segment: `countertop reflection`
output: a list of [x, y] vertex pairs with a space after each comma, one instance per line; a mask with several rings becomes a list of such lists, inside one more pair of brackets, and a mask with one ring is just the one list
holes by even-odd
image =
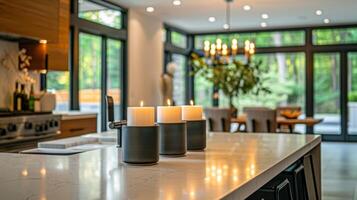
[[276, 176], [278, 172], [282, 170], [321, 142], [321, 137], [312, 135], [264, 134], [245, 134], [209, 133], [206, 151], [189, 151], [185, 157], [160, 157], [160, 161], [157, 165], [147, 166], [134, 166], [121, 163], [121, 151], [114, 147], [107, 148], [69, 156], [32, 155], [12, 154], [0, 153], [0, 187], [1, 199], [34, 199], [38, 200], [55, 199], [217, 199], [222, 198], [234, 192], [239, 196], [244, 197], [256, 190], [268, 180]]

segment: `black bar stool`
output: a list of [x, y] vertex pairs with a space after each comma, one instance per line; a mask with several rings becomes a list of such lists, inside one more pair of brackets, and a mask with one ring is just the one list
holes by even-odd
[[269, 182], [256, 192], [247, 198], [247, 200], [294, 200], [292, 194], [291, 185], [288, 179], [281, 176], [278, 176], [278, 177]]

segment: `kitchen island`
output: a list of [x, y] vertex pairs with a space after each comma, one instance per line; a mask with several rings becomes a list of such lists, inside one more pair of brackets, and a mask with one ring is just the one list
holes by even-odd
[[121, 163], [121, 152], [114, 146], [68, 156], [13, 154], [1, 153], [0, 158], [1, 171], [0, 176], [0, 191], [2, 199], [84, 199], [223, 199], [244, 199], [275, 177], [293, 163], [308, 154], [312, 154], [315, 161], [316, 176], [320, 193], [320, 146], [321, 140], [320, 136], [310, 135], [264, 134], [245, 134], [209, 133], [206, 151], [189, 151], [185, 157], [165, 157], [161, 156], [158, 164], [150, 166], [134, 166]]

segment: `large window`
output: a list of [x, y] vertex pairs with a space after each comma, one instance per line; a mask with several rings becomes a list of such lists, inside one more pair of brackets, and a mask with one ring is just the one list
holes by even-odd
[[122, 83], [121, 76], [121, 68], [122, 60], [120, 59], [122, 54], [122, 45], [120, 41], [112, 39], [108, 39], [107, 42], [107, 95], [112, 96], [114, 101], [114, 107], [115, 119], [117, 120], [121, 119], [120, 112], [121, 114], [121, 98], [122, 92], [121, 87], [122, 89], [121, 81]]
[[180, 33], [175, 31], [172, 31], [171, 34], [171, 40], [172, 44], [176, 46], [184, 49], [187, 48], [187, 39], [186, 35]]
[[352, 27], [354, 28], [339, 28], [329, 29], [331, 28], [317, 29], [313, 30], [313, 44], [318, 45], [323, 45], [346, 44], [357, 43], [357, 27]]
[[314, 99], [315, 117], [324, 119], [323, 123], [315, 126], [315, 132], [323, 134], [340, 134], [340, 111], [340, 57], [338, 53], [315, 53], [314, 56]]
[[164, 54], [165, 52], [164, 67], [165, 67], [164, 71], [168, 71], [167, 67], [169, 63], [174, 63], [176, 67], [175, 72], [173, 75], [173, 100], [176, 105], [185, 105], [187, 100], [191, 96], [187, 96], [187, 89], [190, 83], [188, 82], [189, 78], [189, 74], [187, 73], [188, 69], [188, 35], [181, 31], [178, 32], [177, 29], [167, 26], [166, 25], [163, 31], [162, 30], [163, 36], [163, 41], [165, 44]]
[[204, 41], [207, 40], [211, 42], [215, 42], [217, 38], [221, 38], [224, 43], [229, 43], [234, 38], [238, 39], [238, 43], [239, 47], [244, 47], [244, 41], [247, 40], [253, 41], [256, 45], [256, 47], [271, 47], [294, 46], [301, 46], [305, 44], [305, 32], [301, 30], [302, 31], [291, 31], [269, 32], [245, 33], [220, 34], [214, 35], [204, 35], [195, 37], [195, 49], [202, 49]]
[[356, 135], [357, 135], [357, 52], [352, 52], [348, 54], [348, 128], [349, 134]]
[[79, 7], [78, 16], [83, 19], [87, 20], [104, 25], [114, 28], [119, 29], [122, 27], [122, 19], [121, 12], [117, 10], [111, 9], [98, 4], [94, 3], [89, 0], [80, 0], [78, 1]]
[[47, 91], [55, 94], [56, 96], [56, 106], [55, 110], [58, 111], [68, 111], [69, 109], [69, 100], [70, 102], [69, 96], [70, 98], [69, 91], [69, 82], [70, 84], [69, 72], [55, 71], [51, 71], [47, 73]]
[[[258, 54], [253, 57], [253, 62], [262, 61], [261, 67], [267, 72], [261, 78], [266, 80], [263, 84], [270, 88], [271, 94], [249, 95], [241, 95], [232, 102], [241, 111], [243, 107], [250, 106], [265, 106], [273, 108], [280, 106], [292, 105], [301, 107], [304, 112], [305, 108], [305, 53], [274, 53], [270, 54]], [[220, 101], [219, 105], [222, 107], [228, 107], [229, 105], [228, 99], [221, 92], [219, 96]]]
[[101, 105], [101, 90], [102, 86], [101, 81], [102, 72], [101, 67], [101, 60], [102, 42], [101, 37], [84, 33], [80, 33], [79, 38], [79, 95], [80, 111], [88, 111], [98, 113], [98, 127], [100, 127], [101, 117]]
[[194, 81], [194, 90], [195, 104], [204, 106], [205, 107], [211, 107], [213, 102], [212, 100], [213, 96], [213, 84], [198, 75], [196, 75]]
[[183, 55], [177, 54], [173, 54], [173, 61], [176, 65], [176, 69], [174, 74], [173, 85], [173, 99], [176, 105], [185, 105], [186, 97], [186, 57]]
[[86, 0], [73, 0], [74, 8], [71, 14], [78, 17], [78, 19], [71, 18], [71, 79], [72, 87], [70, 100], [71, 110], [77, 110], [98, 113], [98, 124], [97, 122], [98, 131], [103, 131], [107, 130], [107, 110], [105, 97], [108, 95], [113, 97], [114, 101], [115, 116], [115, 120], [119, 120], [125, 118], [126, 90], [125, 74], [125, 66], [124, 65], [126, 57], [124, 52], [127, 38], [126, 27], [126, 18], [127, 10], [120, 7], [114, 3], [108, 1]]
[[[357, 80], [355, 82], [357, 61], [357, 26], [341, 26], [333, 27], [290, 29], [278, 31], [272, 30], [250, 32], [199, 34], [194, 37], [194, 48], [198, 53], [202, 53], [204, 41], [214, 42], [219, 38], [225, 43], [230, 44], [233, 39], [238, 39], [239, 50], [237, 58], [242, 61], [246, 61], [242, 53], [245, 39], [255, 43], [256, 53], [253, 57], [253, 61], [261, 61], [264, 68], [269, 70], [261, 76], [272, 93], [264, 95], [240, 95], [233, 100], [233, 104], [241, 111], [244, 106], [262, 106], [273, 107], [288, 105], [301, 106], [303, 113], [302, 117], [313, 117], [317, 119], [323, 119], [322, 123], [306, 129], [309, 133], [323, 134], [323, 139], [330, 140], [350, 140], [357, 141], [357, 115], [353, 114], [357, 112]], [[229, 106], [228, 98], [220, 91], [212, 95], [213, 86], [206, 82], [200, 77], [195, 77], [194, 84], [195, 101], [205, 106], [211, 106], [211, 102], [216, 106], [225, 107]], [[215, 96], [219, 96], [219, 101], [213, 101]], [[296, 126], [299, 132], [304, 132], [300, 127]]]
[[[101, 101], [102, 95], [107, 95], [112, 96], [114, 100], [115, 118], [117, 121], [121, 118], [120, 113], [121, 115], [121, 66], [122, 46], [120, 40], [110, 39], [106, 39], [99, 36], [84, 33], [80, 33], [79, 38], [79, 52], [80, 56], [79, 63], [79, 80], [80, 86], [79, 95], [80, 107], [81, 111], [89, 111], [98, 113], [98, 127], [101, 127], [101, 120], [103, 112], [100, 105], [106, 103]], [[104, 71], [102, 63], [102, 51], [105, 51], [107, 60], [105, 68], [106, 68], [106, 82], [107, 92], [103, 91], [102, 79]], [[102, 43], [106, 42], [106, 49], [102, 49]]]

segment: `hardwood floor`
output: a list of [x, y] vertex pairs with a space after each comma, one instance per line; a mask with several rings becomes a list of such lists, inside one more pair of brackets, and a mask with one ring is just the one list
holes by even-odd
[[346, 143], [324, 142], [322, 145], [322, 200], [357, 200], [357, 143]]

